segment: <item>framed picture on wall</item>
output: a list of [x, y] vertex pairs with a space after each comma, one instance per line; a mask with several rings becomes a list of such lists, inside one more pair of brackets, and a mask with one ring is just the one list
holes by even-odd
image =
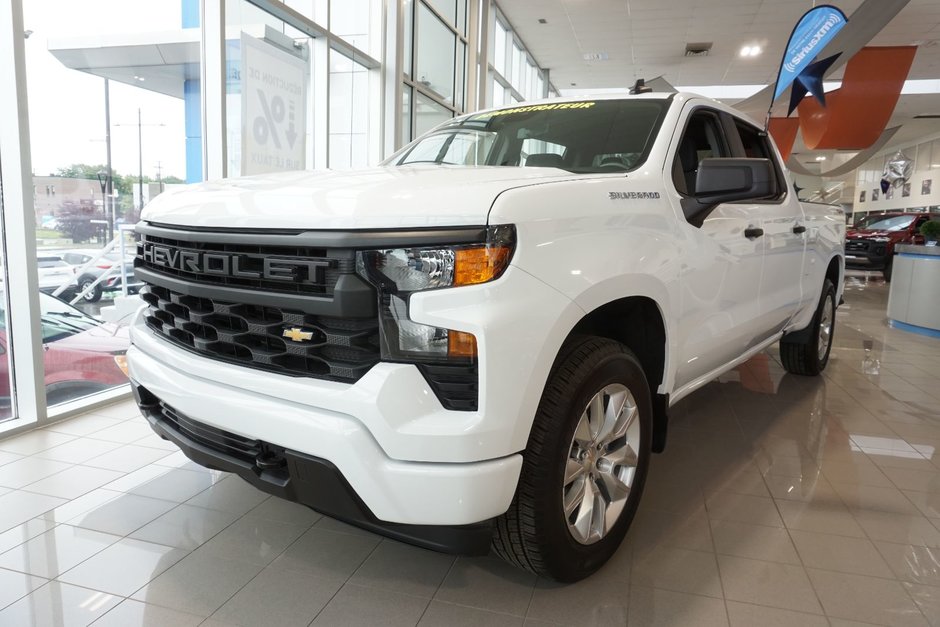
[[932, 188], [932, 179], [926, 179], [922, 181], [921, 192], [922, 195], [930, 195]]
[[896, 189], [892, 186], [890, 186], [887, 190], [884, 195], [885, 200], [889, 200], [893, 199], [894, 195], [894, 190]]
[[879, 200], [879, 191], [877, 188], [872, 190], [871, 200], [874, 202]]
[[910, 197], [911, 193], [911, 183], [907, 182], [903, 184], [902, 191], [902, 197]]
[[861, 190], [859, 196], [859, 201], [860, 203], [864, 203], [866, 199], [866, 190]]

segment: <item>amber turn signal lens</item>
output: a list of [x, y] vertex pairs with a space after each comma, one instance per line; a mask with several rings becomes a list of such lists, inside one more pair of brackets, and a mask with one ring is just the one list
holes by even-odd
[[119, 355], [115, 355], [114, 358], [115, 363], [125, 376], [129, 376], [128, 371], [128, 367], [126, 355], [121, 354]]
[[477, 355], [477, 345], [475, 336], [469, 333], [458, 331], [448, 330], [448, 357], [468, 357], [475, 358]]
[[513, 249], [509, 246], [490, 246], [460, 249], [456, 249], [455, 265], [454, 286], [469, 285], [484, 283], [492, 280], [502, 274], [508, 265]]

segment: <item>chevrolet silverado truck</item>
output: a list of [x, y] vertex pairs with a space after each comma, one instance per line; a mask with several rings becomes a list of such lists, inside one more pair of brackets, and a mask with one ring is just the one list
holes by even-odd
[[920, 232], [920, 227], [929, 220], [940, 220], [940, 213], [913, 213], [891, 212], [892, 213], [870, 214], [864, 217], [849, 229], [846, 234], [845, 251], [846, 267], [851, 269], [872, 270], [881, 270], [886, 281], [891, 280], [895, 250], [897, 244], [925, 244], [925, 238]]
[[840, 208], [799, 203], [774, 144], [758, 125], [716, 101], [690, 95], [653, 93], [597, 100], [557, 100], [473, 113], [445, 122], [373, 168], [359, 171], [292, 172], [209, 182], [162, 195], [148, 206], [140, 223], [136, 270], [145, 303], [133, 325], [128, 368], [137, 402], [154, 430], [199, 464], [237, 474], [263, 491], [305, 504], [331, 517], [422, 547], [468, 555], [495, 553], [525, 569], [567, 582], [594, 573], [617, 550], [638, 508], [652, 452], [664, 449], [669, 407], [730, 369], [779, 342], [781, 362], [789, 372], [817, 376], [828, 361], [842, 288], [844, 217]]

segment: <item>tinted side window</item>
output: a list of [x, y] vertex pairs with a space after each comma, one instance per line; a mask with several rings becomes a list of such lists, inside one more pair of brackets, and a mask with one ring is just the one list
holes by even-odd
[[731, 155], [721, 130], [721, 126], [718, 118], [715, 114], [707, 111], [700, 111], [692, 114], [688, 120], [673, 163], [673, 177], [676, 188], [681, 194], [692, 195], [695, 191], [695, 186], [699, 163], [705, 158], [727, 157]]
[[760, 132], [756, 129], [739, 121], [736, 121], [737, 129], [745, 151], [745, 156], [751, 158], [763, 158], [772, 159], [772, 155], [765, 138], [761, 136]]
[[735, 119], [735, 126], [744, 149], [744, 156], [750, 158], [762, 158], [769, 159], [776, 174], [778, 192], [773, 198], [778, 199], [783, 196], [782, 190], [786, 190], [786, 179], [766, 134], [755, 127], [741, 120]]

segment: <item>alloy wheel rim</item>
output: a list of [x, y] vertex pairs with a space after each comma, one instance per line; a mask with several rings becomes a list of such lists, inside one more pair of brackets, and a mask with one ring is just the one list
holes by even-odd
[[819, 324], [818, 345], [818, 357], [820, 360], [824, 359], [829, 349], [829, 346], [832, 340], [832, 335], [834, 318], [833, 313], [832, 299], [827, 297], [823, 309]]
[[562, 494], [562, 503], [569, 532], [576, 541], [585, 545], [592, 544], [604, 538], [621, 517], [630, 494], [638, 465], [638, 449], [641, 433], [637, 404], [630, 390], [621, 384], [610, 384], [597, 392], [590, 400], [581, 415], [568, 450]]

